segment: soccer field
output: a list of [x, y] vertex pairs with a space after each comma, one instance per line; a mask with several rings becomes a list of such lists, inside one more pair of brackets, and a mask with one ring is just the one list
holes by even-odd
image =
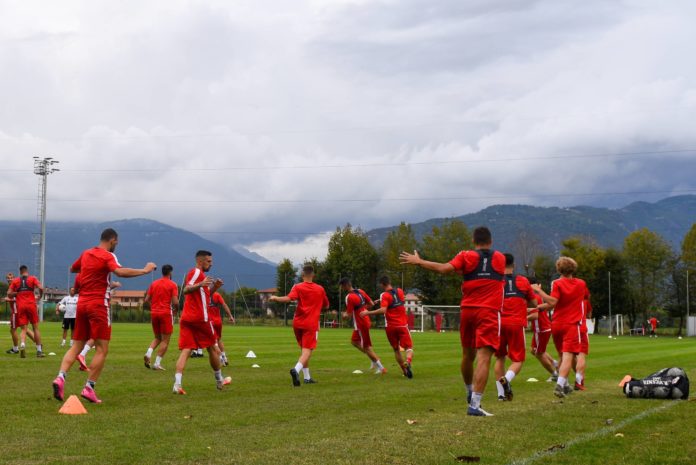
[[[0, 375], [3, 404], [1, 464], [26, 464], [457, 464], [457, 456], [477, 456], [483, 464], [532, 463], [555, 464], [692, 464], [696, 462], [696, 402], [625, 399], [616, 383], [627, 373], [641, 377], [666, 366], [684, 367], [692, 380], [696, 380], [696, 339], [622, 337], [614, 341], [602, 336], [592, 337], [586, 384], [588, 389], [561, 402], [552, 395], [552, 385], [536, 360], [529, 360], [514, 383], [514, 402], [498, 402], [491, 381], [482, 405], [496, 415], [491, 418], [466, 417], [466, 395], [459, 374], [460, 349], [457, 333], [415, 333], [414, 379], [402, 378], [381, 329], [373, 332], [375, 347], [390, 372], [384, 376], [369, 374], [367, 358], [349, 345], [349, 330], [322, 330], [310, 370], [319, 384], [293, 388], [288, 373], [298, 354], [291, 328], [225, 327], [225, 339], [232, 364], [223, 372], [234, 379], [224, 392], [217, 391], [207, 359], [191, 359], [183, 380], [188, 396], [176, 396], [171, 393], [176, 349], [165, 357], [166, 372], [146, 371], [141, 358], [151, 339], [149, 324], [115, 324], [109, 359], [96, 389], [104, 402], [100, 405], [85, 404], [89, 415], [73, 416], [57, 414], [61, 404], [52, 398], [51, 383], [58, 370], [61, 355], [58, 323], [44, 324], [45, 350], [59, 355], [37, 360], [30, 344], [27, 359], [1, 354]], [[66, 395], [79, 394], [87, 376], [73, 367], [67, 378]], [[243, 357], [250, 349], [259, 356], [254, 361]], [[8, 330], [2, 326], [4, 346], [9, 346]], [[537, 383], [525, 382], [530, 376], [541, 380]], [[358, 368], [366, 374], [351, 374]]]

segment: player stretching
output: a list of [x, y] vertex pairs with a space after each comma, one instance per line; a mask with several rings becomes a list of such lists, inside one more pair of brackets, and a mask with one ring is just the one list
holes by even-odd
[[[527, 324], [527, 308], [536, 306], [536, 295], [532, 289], [527, 278], [523, 276], [514, 274], [514, 258], [513, 254], [505, 253], [505, 290], [503, 308], [501, 315], [500, 344], [496, 352], [495, 375], [497, 379], [498, 401], [511, 401], [513, 397], [511, 382], [520, 371], [525, 360], [526, 350], [525, 331]], [[505, 359], [507, 355], [512, 363], [505, 373]]]
[[56, 314], [59, 315], [61, 311], [64, 313], [62, 325], [63, 332], [62, 337], [61, 347], [64, 347], [66, 343], [66, 339], [68, 328], [70, 331], [70, 341], [69, 346], [72, 347], [73, 343], [73, 336], [75, 325], [75, 320], [77, 308], [78, 297], [76, 294], [75, 289], [73, 286], [69, 291], [69, 295], [62, 298], [56, 309]]
[[[488, 416], [492, 415], [481, 408], [481, 400], [488, 380], [491, 358], [499, 344], [499, 323], [500, 311], [503, 305], [505, 258], [502, 253], [492, 250], [492, 238], [490, 230], [485, 227], [477, 227], [473, 233], [474, 250], [462, 251], [448, 263], [440, 263], [423, 260], [415, 250], [413, 255], [402, 251], [400, 258], [402, 263], [416, 265], [443, 274], [458, 272], [463, 275], [460, 325], [460, 338], [463, 349], [461, 368], [462, 376], [468, 392], [469, 407], [466, 414], [474, 416]], [[476, 369], [474, 372], [474, 360], [476, 360]]]
[[[542, 298], [535, 292], [536, 304], [534, 308], [529, 309], [528, 319], [532, 324], [532, 332], [533, 334], [531, 346], [531, 353], [538, 359], [541, 364], [552, 376], [546, 382], [556, 382], [558, 375], [557, 369], [558, 363], [547, 351], [548, 343], [551, 337], [551, 320], [548, 314], [549, 305], [543, 302]], [[538, 284], [538, 280], [534, 277], [528, 277], [530, 284]]]
[[[13, 280], [9, 287], [7, 295], [10, 298], [15, 298], [15, 303], [17, 311], [17, 324], [21, 329], [19, 350], [21, 358], [26, 358], [26, 349], [25, 345], [27, 334], [27, 325], [31, 323], [37, 350], [37, 357], [41, 358], [46, 356], [42, 350], [41, 338], [39, 327], [39, 317], [37, 307], [37, 301], [42, 298], [44, 290], [41, 284], [35, 276], [29, 275], [28, 266], [22, 265], [19, 269], [20, 275]], [[38, 297], [35, 295], [38, 289]]]
[[196, 267], [187, 273], [184, 290], [184, 304], [180, 324], [179, 347], [181, 352], [176, 365], [175, 381], [173, 387], [173, 393], [183, 395], [187, 394], [182, 387], [182, 377], [188, 359], [192, 351], [198, 348], [207, 349], [209, 356], [209, 363], [214, 372], [217, 390], [222, 390], [224, 385], [228, 383], [222, 375], [219, 350], [217, 346], [213, 326], [208, 313], [208, 304], [210, 300], [210, 293], [214, 292], [222, 286], [223, 282], [219, 279], [214, 280], [204, 274], [212, 267], [212, 252], [200, 250], [196, 254]]
[[[408, 326], [406, 311], [404, 304], [405, 298], [403, 290], [399, 288], [393, 288], [389, 277], [383, 276], [379, 281], [384, 291], [380, 297], [380, 308], [372, 311], [364, 310], [360, 313], [361, 318], [368, 315], [385, 314], [385, 329], [388, 340], [394, 352], [395, 358], [404, 375], [410, 379], [413, 377], [411, 366], [413, 357], [413, 345]], [[404, 359], [401, 353], [401, 348], [405, 349], [406, 359]]]
[[584, 299], [589, 295], [586, 284], [582, 279], [575, 278], [574, 274], [577, 269], [577, 263], [569, 257], [560, 257], [556, 263], [556, 268], [562, 277], [553, 282], [550, 295], [544, 292], [539, 284], [532, 286], [545, 302], [555, 308], [552, 321], [552, 336], [558, 352], [562, 354], [557, 383], [554, 389], [554, 394], [561, 399], [574, 391], [568, 384], [568, 376], [572, 367], [574, 357], [581, 352], [581, 320], [583, 316]]
[[150, 302], [151, 308], [151, 322], [154, 338], [144, 356], [144, 364], [147, 369], [151, 368], [151, 358], [153, 351], [159, 347], [153, 368], [155, 370], [165, 370], [161, 365], [162, 359], [165, 355], [167, 351], [173, 329], [173, 309], [178, 307], [179, 303], [178, 294], [178, 288], [176, 284], [171, 278], [173, 267], [167, 264], [162, 267], [162, 277], [152, 282], [146, 293], [144, 302]]
[[[10, 311], [10, 332], [13, 345], [11, 349], [5, 350], [7, 354], [19, 354], [19, 337], [17, 334], [17, 315], [16, 300], [15, 298], [5, 297], [5, 302], [9, 305]], [[8, 286], [14, 280], [14, 276], [11, 272], [6, 274], [6, 279]], [[35, 342], [33, 332], [27, 328], [27, 335], [31, 340]]]
[[313, 265], [305, 265], [302, 270], [302, 283], [295, 284], [287, 296], [271, 296], [269, 301], [288, 303], [292, 301], [297, 301], [297, 306], [293, 320], [293, 328], [296, 340], [301, 349], [301, 354], [295, 366], [290, 370], [293, 386], [297, 387], [301, 386], [299, 374], [302, 370], [305, 384], [313, 384], [317, 382], [310, 376], [309, 364], [313, 351], [317, 345], [320, 318], [322, 309], [328, 309], [329, 303], [326, 293], [323, 287], [313, 282], [315, 274]]
[[224, 345], [222, 341], [222, 336], [223, 322], [220, 309], [222, 307], [225, 311], [230, 322], [234, 324], [235, 320], [228, 305], [226, 303], [223, 297], [217, 292], [213, 292], [209, 308], [209, 312], [217, 340], [217, 345], [220, 351], [220, 361], [222, 366], [228, 366], [229, 362], [226, 355]]
[[88, 339], [94, 339], [96, 352], [89, 367], [89, 377], [81, 393], [82, 397], [93, 403], [101, 403], [94, 390], [95, 385], [104, 367], [111, 337], [111, 323], [109, 295], [109, 276], [112, 272], [116, 275], [124, 278], [141, 276], [152, 272], [157, 266], [153, 263], [147, 263], [143, 269], [134, 269], [122, 267], [114, 254], [118, 241], [118, 234], [114, 229], [108, 228], [101, 233], [99, 246], [84, 250], [81, 255], [71, 266], [71, 271], [80, 274], [79, 287], [79, 294], [74, 335], [74, 344], [63, 357], [58, 375], [53, 382], [54, 397], [62, 401], [64, 397], [64, 386], [67, 373], [76, 360]]
[[369, 316], [360, 316], [361, 312], [368, 307], [373, 307], [373, 302], [369, 295], [362, 290], [353, 288], [350, 278], [342, 278], [339, 283], [343, 291], [347, 293], [346, 298], [346, 315], [353, 318], [354, 329], [351, 339], [351, 344], [368, 357], [372, 363], [371, 368], [376, 368], [375, 374], [385, 374], [387, 370], [381, 363], [379, 358], [373, 349], [370, 336], [370, 332], [371, 322]]

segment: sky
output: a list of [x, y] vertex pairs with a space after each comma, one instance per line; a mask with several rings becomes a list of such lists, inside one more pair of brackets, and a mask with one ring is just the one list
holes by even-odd
[[392, 0], [86, 1], [0, 1], [0, 146], [2, 219], [29, 220], [36, 218], [37, 177], [32, 173], [32, 156], [51, 156], [61, 162], [48, 180], [48, 221], [104, 221], [128, 218], [149, 218], [199, 233], [228, 245], [242, 245], [270, 259], [323, 257], [330, 231], [349, 222], [364, 229], [469, 213], [493, 204], [584, 205], [619, 207], [634, 201], [696, 192], [696, 63], [693, 59], [695, 1], [435, 0]]

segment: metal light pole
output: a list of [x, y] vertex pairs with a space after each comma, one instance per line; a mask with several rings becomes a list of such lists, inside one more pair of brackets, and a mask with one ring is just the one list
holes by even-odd
[[688, 331], [689, 325], [690, 306], [689, 297], [689, 270], [687, 267], [686, 274], [686, 325], [687, 329], [686, 334], [688, 337], [689, 333], [689, 329]]
[[609, 315], [610, 329], [609, 327], [610, 332], [609, 337], [613, 336], [612, 335], [613, 326], [612, 319], [611, 297], [611, 273], [612, 272], [608, 271], [608, 305]]
[[[39, 241], [40, 252], [39, 253], [39, 280], [45, 287], [45, 259], [46, 237], [46, 206], [47, 184], [47, 176], [60, 170], [53, 166], [60, 163], [51, 157], [47, 157], [41, 158], [37, 157], [33, 157], [34, 161], [34, 174], [39, 175], [38, 204], [38, 211], [41, 227], [41, 231]], [[39, 304], [39, 318], [43, 322], [44, 298], [42, 298]]]

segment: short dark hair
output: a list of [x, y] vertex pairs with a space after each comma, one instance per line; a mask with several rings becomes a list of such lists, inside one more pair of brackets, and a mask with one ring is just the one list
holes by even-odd
[[28, 270], [28, 267], [25, 265], [21, 265], [19, 268], [19, 272], [22, 273]]
[[506, 266], [510, 266], [514, 264], [514, 257], [513, 255], [509, 253], [506, 253], [504, 254], [505, 258], [505, 264]]
[[315, 271], [313, 265], [309, 264], [305, 264], [302, 269], [302, 270], [303, 275], [310, 275], [315, 273]]
[[351, 285], [351, 279], [347, 277], [345, 277], [341, 279], [340, 278], [339, 285], [343, 286], [344, 285]]
[[107, 228], [102, 231], [100, 238], [101, 241], [108, 241], [119, 238], [118, 237], [118, 233], [112, 228]]
[[171, 274], [173, 270], [173, 266], [168, 264], [164, 264], [162, 268], [162, 274], [163, 276], [167, 276]]
[[483, 245], [488, 245], [492, 243], [492, 236], [491, 232], [486, 226], [481, 226], [476, 228], [473, 232], [473, 243], [480, 246]]
[[538, 284], [539, 282], [539, 280], [534, 276], [529, 276], [527, 278], [530, 284]]
[[385, 276], [380, 277], [379, 282], [382, 285], [390, 285], [391, 283], [391, 281], [389, 277], [385, 275]]
[[204, 250], [198, 250], [196, 253], [195, 257], [197, 258], [202, 257], [212, 256], [212, 254], [210, 251]]

